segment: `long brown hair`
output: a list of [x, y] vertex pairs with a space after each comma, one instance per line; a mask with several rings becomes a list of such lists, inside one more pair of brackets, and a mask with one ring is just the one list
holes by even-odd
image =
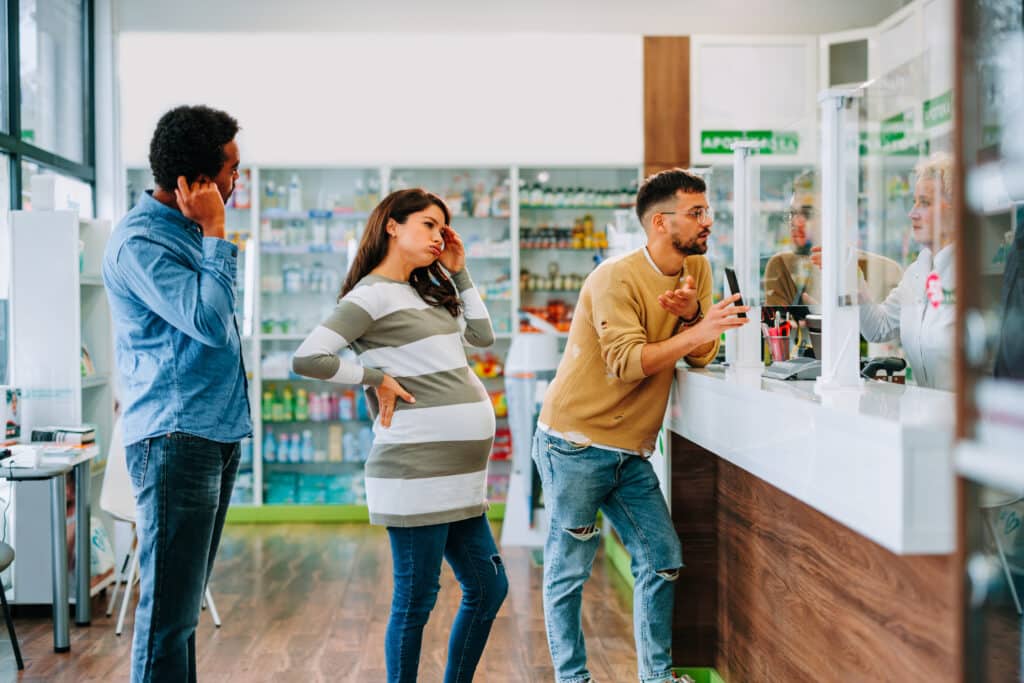
[[[417, 187], [393, 192], [383, 199], [371, 213], [362, 236], [357, 254], [351, 265], [338, 297], [339, 302], [359, 281], [379, 265], [387, 255], [390, 237], [386, 230], [389, 219], [393, 219], [400, 224], [405, 224], [410, 215], [424, 210], [433, 204], [443, 212], [445, 225], [450, 224], [450, 213], [442, 198]], [[409, 283], [428, 304], [435, 306], [444, 306], [455, 318], [461, 313], [462, 305], [454, 285], [445, 273], [439, 263], [436, 261], [429, 266], [415, 269], [410, 275]]]

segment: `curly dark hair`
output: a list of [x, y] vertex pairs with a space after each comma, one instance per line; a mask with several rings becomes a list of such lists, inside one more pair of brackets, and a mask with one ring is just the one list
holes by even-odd
[[149, 161], [156, 184], [163, 190], [173, 190], [177, 185], [177, 177], [184, 176], [187, 182], [192, 183], [202, 174], [212, 179], [219, 174], [226, 158], [223, 150], [224, 146], [233, 140], [239, 129], [237, 121], [227, 113], [203, 105], [193, 106], [179, 106], [167, 112], [160, 118], [150, 144]]
[[[370, 215], [357, 252], [338, 296], [339, 301], [356, 286], [358, 282], [380, 264], [388, 253], [389, 237], [386, 228], [390, 218], [401, 224], [405, 224], [410, 215], [424, 210], [432, 205], [440, 209], [444, 217], [445, 225], [449, 225], [451, 216], [448, 207], [438, 195], [419, 188], [412, 188], [393, 192], [380, 202]], [[437, 261], [430, 265], [413, 270], [408, 282], [429, 305], [444, 307], [454, 318], [461, 314], [462, 306], [455, 287]]]
[[645, 215], [652, 206], [673, 198], [679, 190], [685, 193], [706, 193], [706, 182], [699, 176], [679, 168], [673, 168], [652, 175], [645, 179], [638, 191], [636, 205], [636, 214], [642, 223]]

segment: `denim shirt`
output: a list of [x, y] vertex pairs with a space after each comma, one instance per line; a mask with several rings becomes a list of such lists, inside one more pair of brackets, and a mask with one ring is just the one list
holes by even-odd
[[204, 237], [200, 227], [175, 209], [158, 202], [147, 191], [115, 229], [106, 247], [102, 270], [112, 314], [120, 386], [125, 444], [174, 432], [183, 432], [218, 442], [236, 442], [252, 434], [247, 381], [242, 358], [240, 337], [234, 314], [237, 247], [223, 239]]

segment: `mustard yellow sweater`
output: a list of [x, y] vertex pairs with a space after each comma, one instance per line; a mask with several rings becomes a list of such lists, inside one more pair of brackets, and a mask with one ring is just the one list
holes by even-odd
[[[682, 273], [671, 277], [661, 274], [644, 248], [605, 262], [586, 277], [572, 323], [566, 348], [555, 377], [545, 396], [540, 421], [575, 442], [600, 444], [628, 450], [652, 451], [665, 412], [675, 370], [670, 368], [646, 377], [640, 363], [643, 344], [664, 341], [680, 330], [680, 319], [664, 310], [658, 302], [658, 296], [668, 290], [677, 289], [682, 278], [689, 274], [694, 278], [702, 310], [707, 312], [712, 304], [712, 280], [709, 262], [703, 255], [686, 257]], [[685, 357], [688, 364], [700, 367], [710, 362], [718, 352], [718, 340], [698, 349], [701, 355]]]

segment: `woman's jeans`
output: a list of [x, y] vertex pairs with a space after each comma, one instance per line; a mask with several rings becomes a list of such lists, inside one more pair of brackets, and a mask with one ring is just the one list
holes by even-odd
[[131, 683], [174, 682], [196, 682], [195, 632], [207, 583], [214, 561], [239, 464], [239, 443], [220, 443], [183, 433], [172, 434], [146, 439], [126, 446], [126, 458], [136, 500], [140, 571], [140, 597], [135, 617], [131, 670]]
[[385, 648], [388, 683], [408, 683], [416, 681], [424, 627], [437, 598], [442, 557], [447, 560], [462, 588], [462, 601], [450, 634], [444, 683], [470, 683], [489, 635], [495, 617], [508, 591], [507, 577], [486, 517], [482, 516], [457, 522], [418, 527], [389, 527], [394, 571], [394, 591], [390, 618], [386, 633]]
[[634, 579], [634, 627], [640, 682], [657, 683], [671, 680], [671, 650], [674, 588], [682, 563], [681, 546], [651, 462], [638, 455], [581, 444], [575, 444], [538, 430], [533, 441], [533, 456], [542, 480], [545, 504], [550, 513], [550, 529], [545, 548], [543, 598], [548, 642], [558, 683], [585, 683], [590, 680], [581, 623], [582, 588], [590, 573], [600, 540], [595, 518], [599, 509], [611, 522], [631, 556], [631, 568]]

